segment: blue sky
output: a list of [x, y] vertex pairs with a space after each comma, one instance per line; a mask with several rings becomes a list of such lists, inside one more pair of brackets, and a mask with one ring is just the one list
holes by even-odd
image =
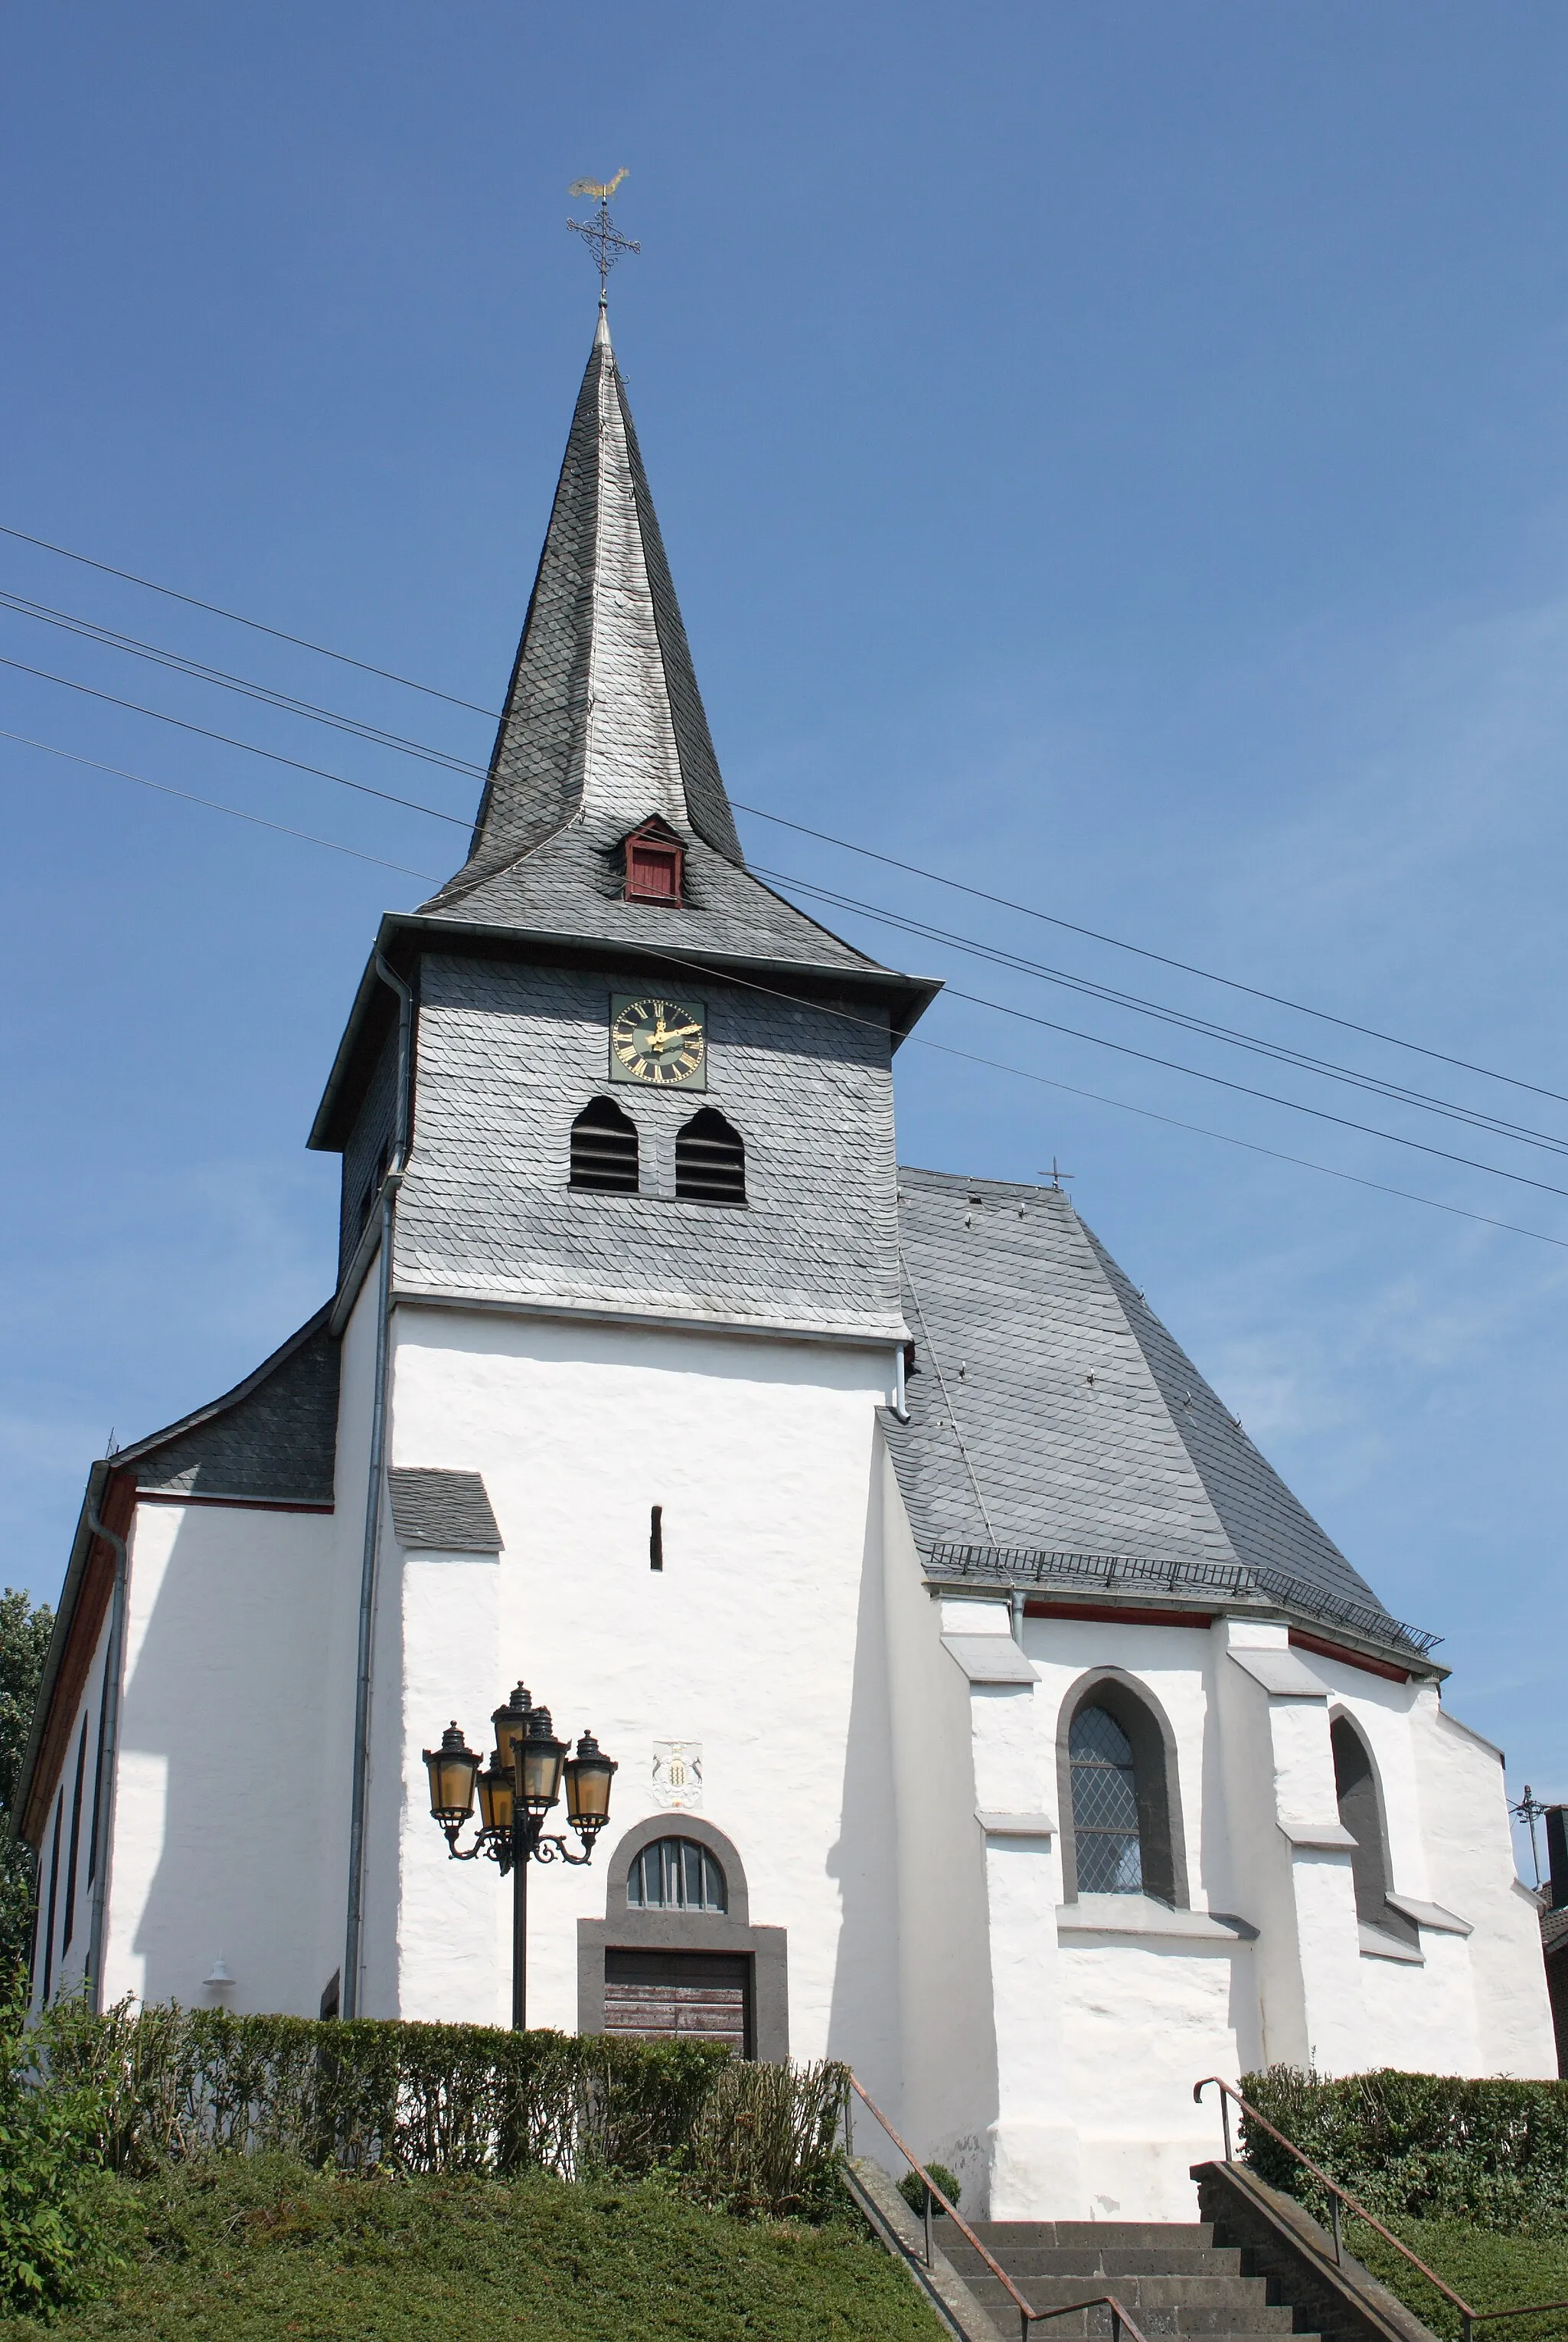
[[[614, 278], [614, 323], [726, 778], [739, 799], [1563, 1095], [1563, 736], [1568, 733], [1564, 143], [1568, 20], [1554, 5], [1044, 5], [546, 9], [517, 0], [112, 6], [8, 12], [0, 35], [0, 521], [494, 707], [510, 664], [594, 314], [592, 268], [564, 226], [570, 180], [628, 166], [616, 215], [645, 249]], [[377, 913], [429, 887], [0, 740], [9, 1206], [0, 1226], [0, 1576], [54, 1596], [88, 1459], [226, 1388], [320, 1301], [331, 1282], [334, 1164], [302, 1145]], [[1562, 1718], [1565, 1200], [950, 1000], [925, 1028], [956, 1048], [1552, 1236], [1538, 1244], [925, 1049], [900, 1058], [905, 1160], [1023, 1179], [1059, 1158], [1084, 1213], [1392, 1609], [1444, 1634], [1453, 1710], [1508, 1747], [1511, 1785], [1568, 1794]], [[749, 820], [748, 849], [772, 868], [1563, 1138], [1568, 1106], [1306, 1019]], [[441, 876], [461, 857], [459, 832], [0, 666], [3, 727]], [[481, 761], [486, 722], [0, 537], [0, 586]], [[870, 948], [1013, 1006], [1565, 1188], [1562, 1156], [1337, 1086], [840, 915]], [[467, 816], [476, 786], [0, 610], [0, 654]]]

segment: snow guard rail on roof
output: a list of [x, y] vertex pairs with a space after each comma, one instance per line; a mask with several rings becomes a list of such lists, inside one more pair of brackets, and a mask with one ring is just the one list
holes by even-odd
[[1273, 1569], [1241, 1564], [1216, 1564], [938, 1542], [930, 1548], [927, 1575], [938, 1579], [987, 1581], [1014, 1586], [1054, 1584], [1198, 1592], [1266, 1599], [1379, 1643], [1397, 1646], [1425, 1657], [1443, 1638], [1398, 1620], [1373, 1605], [1359, 1603]]

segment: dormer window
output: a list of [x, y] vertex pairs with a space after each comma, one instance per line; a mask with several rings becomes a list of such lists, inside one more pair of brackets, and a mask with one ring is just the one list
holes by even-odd
[[625, 841], [625, 898], [679, 906], [682, 900], [684, 851], [677, 836], [662, 822], [654, 818], [631, 834]]

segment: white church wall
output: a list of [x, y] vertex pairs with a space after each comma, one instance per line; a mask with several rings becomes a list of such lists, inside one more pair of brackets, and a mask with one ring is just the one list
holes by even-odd
[[105, 1997], [169, 1998], [200, 2006], [208, 1997], [204, 1981], [221, 1950], [235, 1980], [226, 2006], [315, 2014], [319, 1986], [308, 1963], [303, 1915], [324, 1900], [320, 1837], [324, 1595], [333, 1563], [332, 1516], [244, 1507], [138, 1504], [129, 1544], [125, 1688], [105, 1956]]
[[[878, 1436], [876, 1509], [884, 1586], [890, 1694], [891, 1769], [895, 1787], [898, 1875], [897, 1974], [901, 2041], [887, 2071], [872, 2066], [862, 2078], [917, 2154], [943, 2161], [961, 2181], [964, 2207], [984, 2214], [988, 2201], [992, 2127], [997, 2112], [997, 2063], [983, 1834], [977, 1823], [969, 1683], [941, 1644], [946, 1616], [923, 1584], [923, 1568], [885, 1445]], [[857, 2131], [857, 2147], [880, 2157], [900, 2176], [904, 2166], [869, 2123]]]
[[[85, 1681], [65, 1743], [65, 1759], [50, 1808], [51, 1816], [58, 1800], [61, 1822], [58, 1860], [55, 1865], [52, 1820], [39, 1872], [36, 1928], [38, 1939], [33, 1968], [31, 2001], [34, 2007], [43, 2005], [45, 1975], [48, 1973], [52, 1998], [79, 1989], [85, 1972], [91, 1947], [93, 1898], [95, 1889], [93, 1834], [98, 1727], [110, 1637], [109, 1621], [106, 1616], [88, 1666]], [[84, 1726], [85, 1737], [80, 1812], [73, 1883], [71, 1844], [76, 1773], [84, 1746]], [[54, 1911], [53, 1935], [46, 1944], [51, 1904]]]
[[[333, 1977], [341, 1977], [345, 1945], [358, 1619], [375, 1366], [379, 1262], [373, 1258], [344, 1330], [340, 1346], [338, 1434], [335, 1462], [333, 1562], [323, 1592], [323, 1667], [329, 1692], [319, 1726], [325, 1793], [318, 1819], [323, 1895], [303, 1929], [316, 1985], [309, 2013], [315, 2014]], [[384, 1938], [389, 1942], [396, 1908], [395, 1849], [370, 1842], [365, 1867], [365, 1939], [373, 1968]], [[372, 1779], [377, 1757], [377, 1704], [372, 1702]], [[394, 1776], [401, 1774], [401, 1748], [390, 1752]], [[362, 2014], [391, 2013], [365, 1999]], [[385, 1633], [384, 1609], [378, 1612], [378, 1626]]]
[[[1431, 1898], [1471, 1923], [1473, 1933], [1463, 1941], [1472, 1977], [1481, 2072], [1552, 2078], [1558, 2069], [1539, 1934], [1539, 1905], [1515, 1877], [1502, 1753], [1443, 1709], [1434, 1689], [1423, 1689], [1414, 1706], [1412, 1727], [1418, 1756], [1418, 1782]], [[1433, 2062], [1429, 2045], [1423, 2065]]]
[[[1039, 1762], [1055, 1773], [1057, 1739], [1064, 1710], [1086, 1674], [1115, 1667], [1156, 1704], [1169, 1728], [1175, 1759], [1171, 1807], [1195, 1932], [1149, 1934], [1145, 1927], [1180, 1928], [1183, 1917], [1137, 1897], [1103, 1897], [1052, 1915], [1064, 2058], [1063, 2102], [1071, 2108], [1080, 2152], [1075, 2197], [1064, 2189], [1048, 2198], [1050, 2211], [1064, 2217], [1192, 2217], [1191, 2164], [1213, 2150], [1213, 2115], [1193, 2106], [1193, 2084], [1211, 2071], [1233, 2077], [1257, 2032], [1253, 1945], [1206, 1927], [1209, 1909], [1235, 1913], [1256, 1926], [1259, 1915], [1230, 1853], [1230, 1791], [1214, 1723], [1213, 1675], [1220, 1659], [1211, 1634], [1196, 1627], [1028, 1617], [1023, 1640], [1042, 1678], [1034, 1701]], [[1084, 1920], [1091, 1910], [1107, 1925], [1089, 1933]]]
[[[505, 1546], [497, 1566], [404, 1560], [384, 1576], [387, 1612], [398, 1608], [397, 1682], [408, 1696], [398, 1767], [376, 1767], [377, 1845], [389, 1823], [403, 1850], [395, 1940], [397, 2013], [504, 2022], [510, 2007], [509, 1893], [487, 1865], [450, 1865], [427, 1811], [420, 1751], [454, 1714], [474, 1742], [519, 1673], [565, 1737], [591, 1727], [619, 1765], [606, 1842], [591, 1868], [536, 1867], [531, 1879], [530, 2021], [573, 2029], [576, 2023], [576, 1918], [604, 1917], [606, 1856], [623, 1829], [660, 1808], [652, 1784], [654, 1741], [701, 1746], [704, 1815], [736, 1845], [749, 1880], [752, 1922], [788, 1928], [791, 2045], [795, 2055], [839, 2054], [884, 2066], [897, 2046], [895, 1830], [889, 1777], [883, 1626], [867, 1527], [875, 1407], [889, 1393], [890, 1352], [402, 1305], [395, 1313], [392, 1462], [482, 1472]], [[664, 1506], [664, 1569], [649, 1568], [650, 1510]]]

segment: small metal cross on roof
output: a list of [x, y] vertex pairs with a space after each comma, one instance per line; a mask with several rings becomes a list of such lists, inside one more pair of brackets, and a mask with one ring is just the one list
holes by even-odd
[[1063, 1180], [1070, 1180], [1077, 1175], [1061, 1171], [1054, 1156], [1050, 1174], [1052, 1186], [1060, 1192]]
[[601, 303], [606, 299], [608, 274], [625, 252], [640, 253], [640, 243], [619, 235], [608, 207], [610, 198], [628, 174], [623, 166], [609, 183], [599, 183], [584, 178], [573, 183], [568, 191], [571, 195], [588, 195], [597, 199], [597, 215], [585, 223], [568, 218], [568, 229], [583, 237], [594, 255], [601, 277]]

